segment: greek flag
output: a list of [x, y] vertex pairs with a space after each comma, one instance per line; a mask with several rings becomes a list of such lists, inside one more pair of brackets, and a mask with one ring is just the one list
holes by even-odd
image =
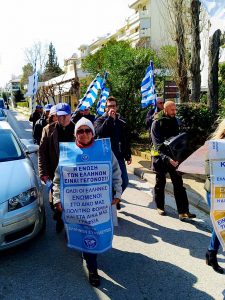
[[102, 90], [101, 94], [97, 107], [97, 114], [99, 115], [103, 115], [104, 113], [106, 102], [108, 98], [109, 94], [109, 89], [105, 87]]
[[89, 86], [84, 96], [80, 101], [80, 103], [78, 109], [79, 110], [83, 110], [87, 108], [91, 107], [97, 98], [98, 94], [98, 90], [102, 88], [102, 79], [98, 74], [96, 77]]
[[154, 76], [154, 66], [152, 61], [150, 61], [150, 64], [146, 70], [146, 72], [145, 76], [142, 81], [141, 86], [141, 90], [142, 98], [141, 102], [142, 108], [145, 108], [151, 105], [156, 105], [156, 101], [157, 97], [155, 89]]
[[108, 75], [108, 72], [105, 72], [103, 80], [102, 88], [99, 100], [97, 104], [97, 114], [99, 115], [103, 115], [104, 113], [106, 102], [109, 95], [109, 89], [105, 86]]

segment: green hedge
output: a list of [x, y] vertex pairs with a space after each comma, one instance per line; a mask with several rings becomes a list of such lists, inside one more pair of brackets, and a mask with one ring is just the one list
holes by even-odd
[[199, 103], [187, 103], [183, 104], [177, 105], [177, 115], [181, 121], [182, 125], [182, 131], [188, 132], [190, 136], [192, 142], [193, 148], [197, 149], [199, 146], [203, 145], [205, 141], [209, 138], [209, 136], [215, 129], [215, 120], [213, 115], [205, 104]]
[[30, 102], [26, 101], [21, 102], [23, 101], [19, 102], [16, 103], [18, 107], [25, 107], [29, 108], [29, 103]]

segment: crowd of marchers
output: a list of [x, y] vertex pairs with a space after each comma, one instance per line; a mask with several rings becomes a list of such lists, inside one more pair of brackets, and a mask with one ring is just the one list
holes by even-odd
[[[112, 205], [116, 205], [117, 210], [120, 210], [121, 196], [128, 185], [128, 176], [126, 166], [132, 163], [129, 129], [125, 120], [119, 113], [119, 109], [117, 105], [116, 97], [110, 96], [107, 100], [105, 108], [105, 113], [101, 116], [95, 116], [90, 113], [90, 109], [78, 110], [72, 113], [69, 104], [65, 103], [60, 103], [56, 105], [47, 104], [42, 108], [39, 104], [29, 119], [33, 124], [33, 141], [39, 145], [38, 162], [39, 176], [48, 189], [49, 193], [49, 203], [53, 213], [53, 218], [56, 222], [56, 232], [59, 233], [64, 229], [64, 221], [62, 217], [63, 208], [60, 199], [60, 179], [58, 167], [60, 152], [59, 144], [62, 142], [73, 142], [80, 148], [92, 148], [96, 139], [110, 138], [112, 154], [111, 158], [112, 162], [112, 176], [113, 196], [111, 200]], [[164, 103], [164, 99], [158, 98], [156, 101], [156, 107], [150, 109], [147, 114], [146, 119], [146, 123], [149, 133], [149, 139], [151, 150], [152, 169], [155, 173], [156, 178], [153, 197], [158, 214], [162, 217], [166, 215], [165, 206], [165, 195], [166, 175], [169, 174], [174, 187], [174, 196], [177, 208], [178, 218], [182, 221], [196, 217], [197, 216], [189, 211], [189, 204], [187, 194], [183, 184], [182, 176], [177, 170], [179, 163], [172, 155], [165, 142], [172, 137], [178, 136], [180, 132], [180, 122], [176, 116], [176, 104], [169, 100]], [[98, 273], [97, 258], [97, 253], [82, 252], [82, 257], [86, 262], [89, 275], [89, 280], [90, 284], [96, 287], [100, 285], [100, 278]], [[215, 232], [213, 231], [209, 246], [206, 255], [206, 263], [211, 266], [216, 272], [223, 273], [223, 269], [218, 265], [217, 258], [217, 254], [220, 244]], [[224, 138], [225, 134], [225, 121], [217, 130], [212, 138]], [[210, 187], [207, 190], [207, 198], [209, 201]]]

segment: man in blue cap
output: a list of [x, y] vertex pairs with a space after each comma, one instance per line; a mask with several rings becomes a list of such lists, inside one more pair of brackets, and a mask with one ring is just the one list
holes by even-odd
[[[71, 109], [69, 104], [65, 103], [60, 103], [56, 105], [56, 113], [59, 121], [50, 124], [45, 127], [40, 143], [38, 160], [39, 176], [43, 182], [49, 184], [50, 180], [52, 182], [54, 177], [55, 171], [58, 165], [59, 157], [59, 142], [74, 142], [74, 130], [75, 124], [71, 120]], [[59, 212], [55, 211], [54, 216], [55, 221], [56, 219], [56, 232], [58, 233], [62, 230], [64, 226]], [[52, 191], [51, 189], [49, 199], [52, 209]]]
[[48, 124], [48, 119], [51, 107], [54, 106], [51, 104], [46, 104], [44, 107], [44, 111], [40, 119], [36, 121], [33, 132], [34, 142], [40, 145], [41, 135], [42, 137], [42, 131], [44, 127]]

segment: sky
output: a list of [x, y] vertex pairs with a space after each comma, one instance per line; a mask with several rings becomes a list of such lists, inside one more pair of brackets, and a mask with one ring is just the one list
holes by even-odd
[[78, 47], [82, 44], [89, 44], [96, 38], [115, 31], [125, 22], [126, 18], [135, 12], [127, 6], [134, 1], [130, 0], [35, 0], [0, 0], [1, 19], [0, 34], [1, 41], [0, 52], [0, 87], [4, 87], [7, 82], [12, 78], [12, 74], [17, 76], [22, 73], [22, 66], [27, 63], [25, 53], [26, 48], [31, 48], [36, 43], [40, 42], [44, 45], [53, 42], [60, 65], [62, 68], [64, 58], [70, 58], [74, 52], [79, 54]]
[[[7, 82], [11, 79], [13, 75], [17, 76], [22, 74], [22, 67], [27, 63], [25, 53], [25, 49], [32, 48], [34, 44], [40, 42], [45, 46], [52, 42], [56, 50], [56, 53], [61, 67], [63, 67], [63, 60], [72, 56], [73, 52], [79, 54], [78, 47], [82, 44], [88, 44], [99, 37], [114, 32], [122, 26], [127, 18], [135, 12], [127, 6], [135, 0], [34, 0], [0, 0], [1, 21], [0, 32], [1, 43], [0, 48], [0, 87], [4, 87]], [[224, 26], [224, 12], [221, 7], [225, 8], [225, 0], [202, 0], [202, 2], [209, 4], [208, 8], [211, 9], [216, 6], [220, 6], [219, 12], [223, 15], [220, 19], [216, 18], [216, 30], [218, 27], [218, 21]]]

